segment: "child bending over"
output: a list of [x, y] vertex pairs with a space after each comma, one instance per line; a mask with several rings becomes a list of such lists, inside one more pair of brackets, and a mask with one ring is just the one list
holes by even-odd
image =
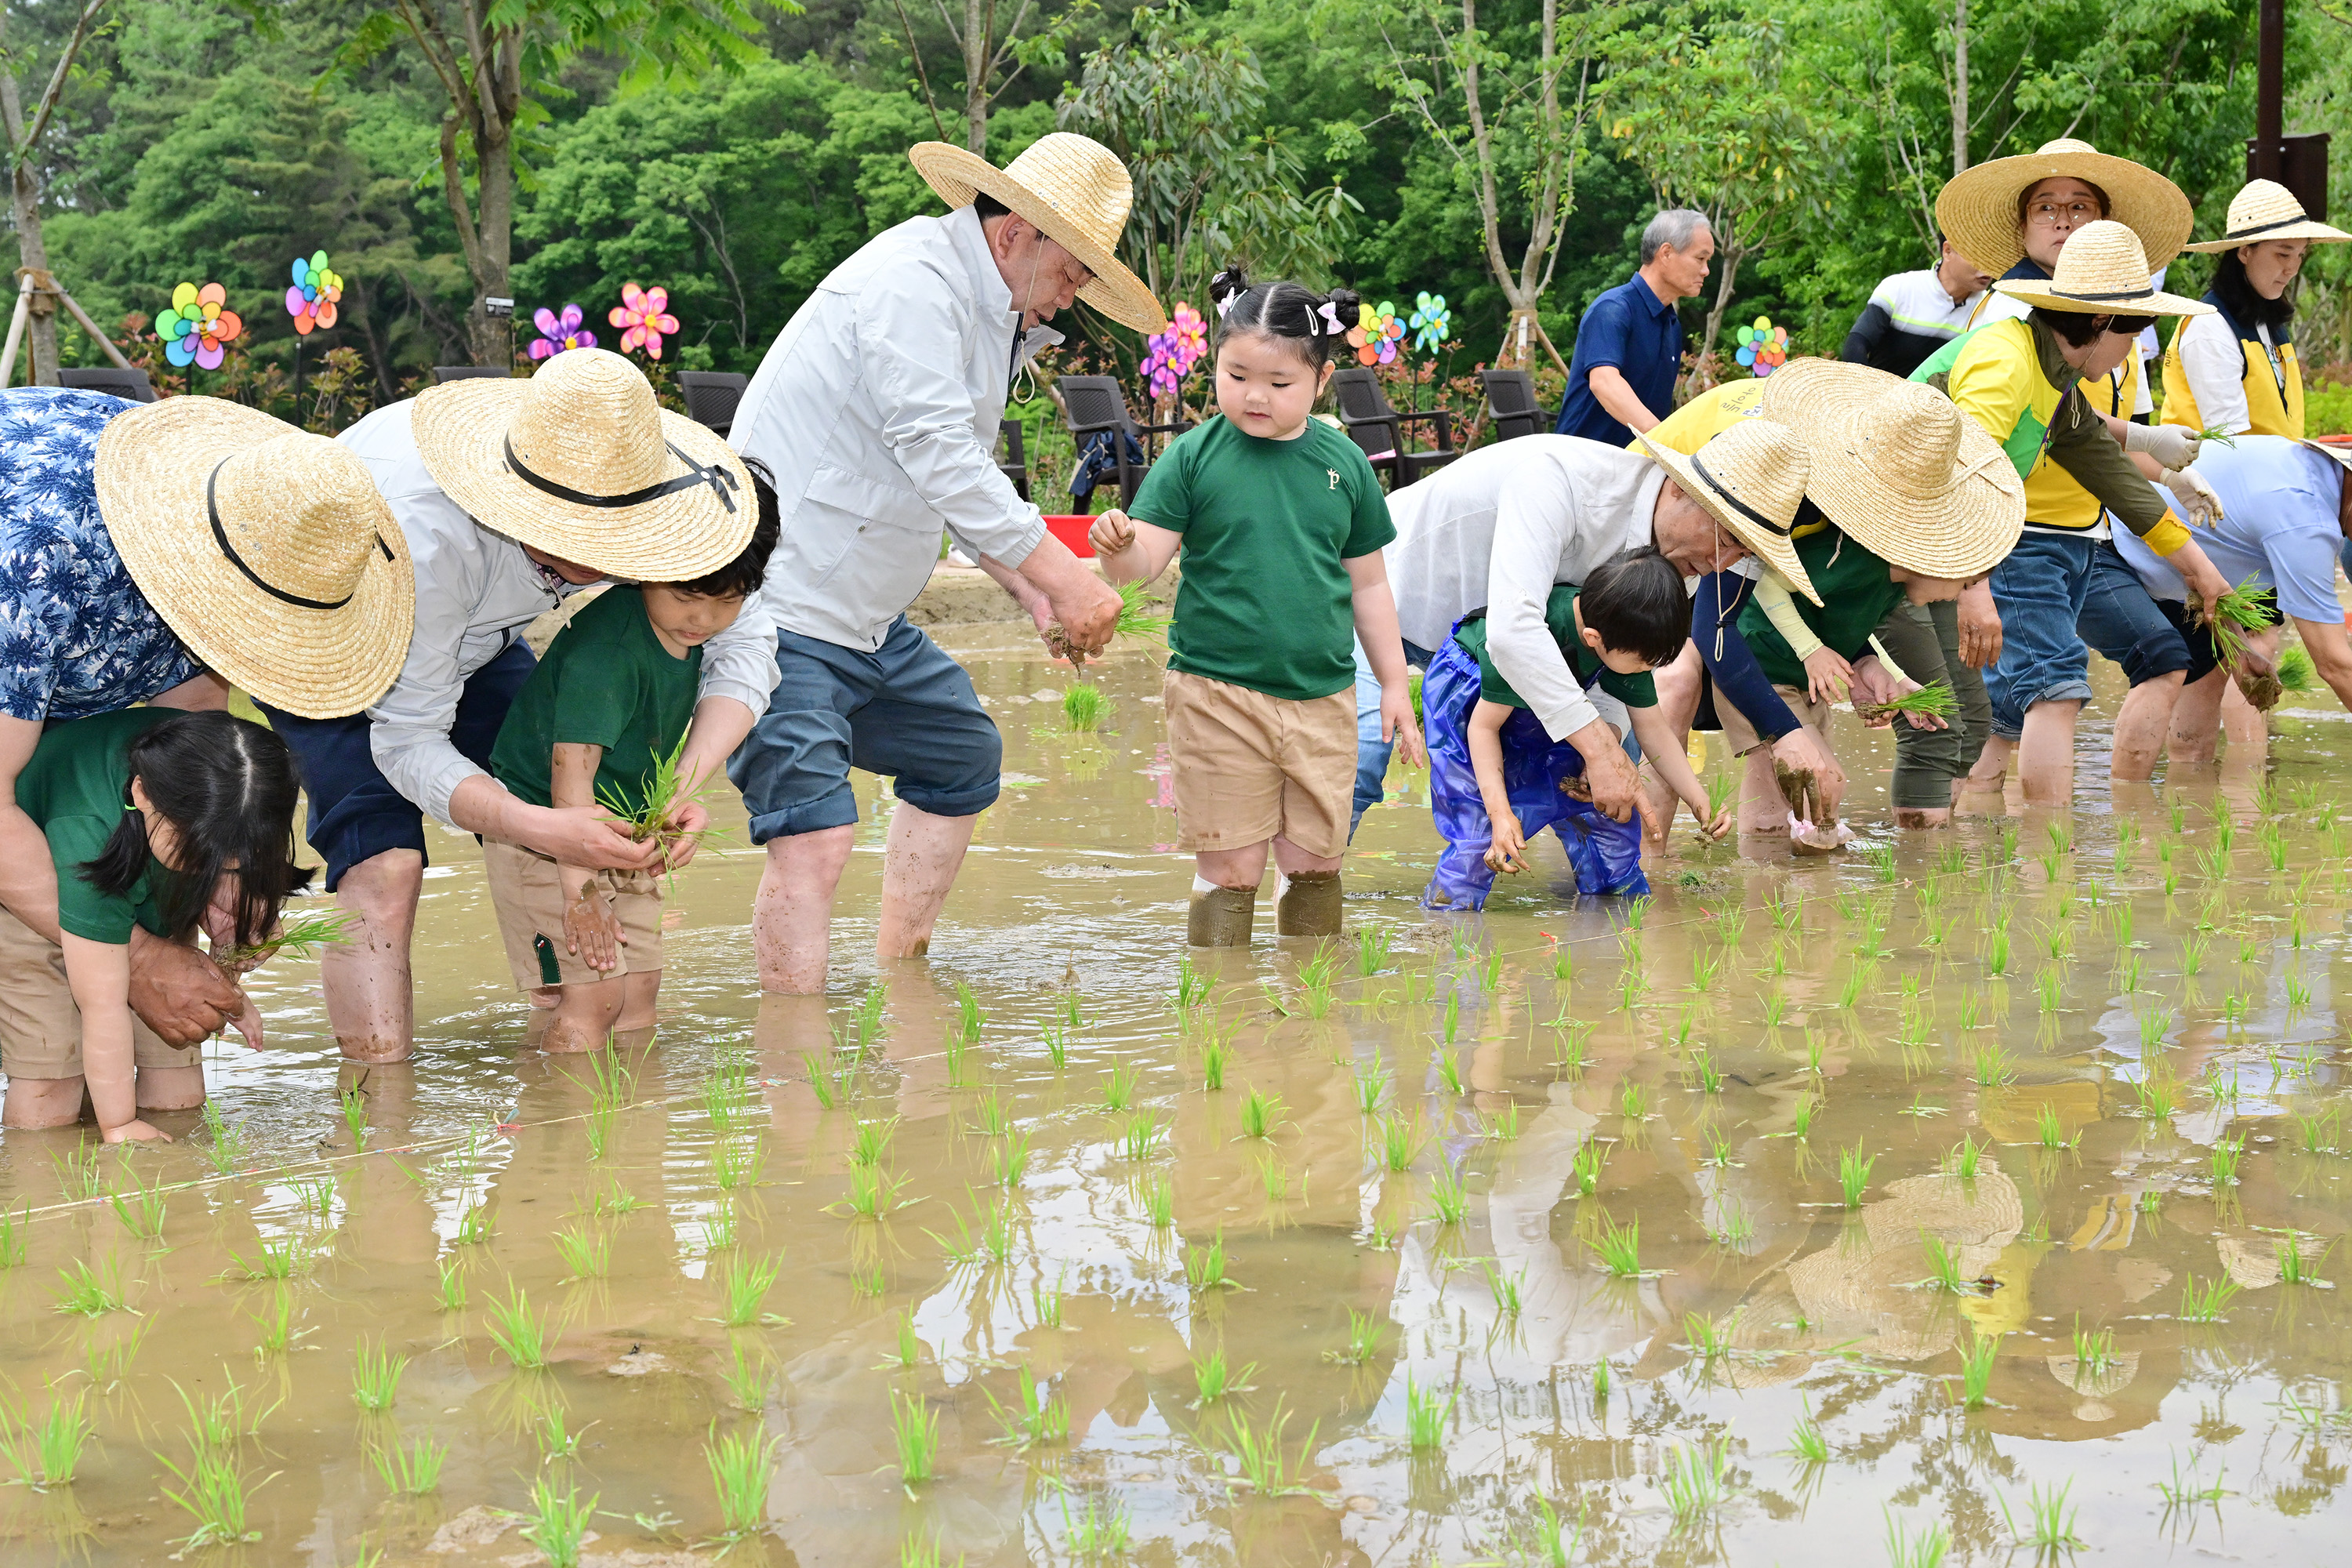
[[[198, 1047], [171, 1047], [135, 1016], [129, 1005], [130, 941], [134, 923], [158, 937], [190, 944], [201, 927], [232, 974], [250, 966], [228, 957], [232, 949], [266, 947], [285, 898], [306, 884], [310, 871], [294, 866], [292, 827], [300, 784], [289, 750], [270, 730], [227, 714], [141, 707], [49, 726], [16, 783], [16, 803], [45, 833], [56, 871], [55, 940], [14, 912], [0, 909], [0, 1068], [9, 1076], [3, 1120], [8, 1127], [58, 1127], [78, 1121], [86, 1094], [106, 1142], [169, 1138], [139, 1112], [195, 1108], [205, 1099]], [[254, 1049], [262, 1046], [261, 1023], [249, 999], [236, 1024]]]
[[1294, 282], [1251, 285], [1235, 266], [1211, 285], [1220, 315], [1214, 376], [1219, 416], [1177, 439], [1151, 468], [1135, 499], [1133, 518], [1114, 510], [1097, 520], [1089, 536], [1110, 582], [1156, 578], [1181, 544], [1184, 563], [1163, 689], [1181, 845], [1198, 857], [1188, 936], [1195, 946], [1246, 946], [1270, 843], [1277, 869], [1276, 931], [1281, 935], [1327, 936], [1340, 931], [1340, 863], [1349, 822], [1357, 750], [1352, 642], [1360, 637], [1381, 685], [1381, 732], [1402, 739], [1408, 761], [1421, 758], [1398, 623], [1380, 551], [1395, 537], [1374, 472], [1352, 440], [1311, 415], [1333, 372], [1329, 355], [1359, 311], [1353, 293], [1314, 294]]
[[[516, 696], [491, 752], [490, 771], [515, 795], [540, 806], [601, 805], [643, 818], [655, 776], [678, 753], [694, 716], [704, 644], [733, 623], [749, 595], [757, 593], [780, 530], [777, 502], [764, 468], [750, 461], [760, 517], [750, 542], [736, 559], [710, 575], [683, 584], [615, 584], [571, 618]], [[486, 872], [512, 974], [535, 1005], [554, 1011], [541, 1044], [549, 1052], [593, 1051], [613, 1034], [651, 1026], [661, 969], [661, 878], [652, 871], [615, 872], [564, 864], [520, 845], [489, 838], [483, 843]], [[694, 841], [667, 833], [665, 865], [673, 871], [692, 858]], [[703, 782], [678, 778], [669, 805], [691, 800]]]
[[[1428, 725], [1433, 816], [1447, 845], [1423, 900], [1427, 909], [1482, 909], [1496, 872], [1524, 872], [1526, 839], [1550, 826], [1560, 836], [1583, 894], [1644, 893], [1639, 820], [1618, 823], [1595, 811], [1580, 789], [1586, 761], [1568, 742], [1554, 740], [1496, 669], [1487, 652], [1485, 613], [1475, 612], [1461, 622], [1423, 678], [1423, 713]], [[1584, 584], [1556, 585], [1546, 603], [1547, 624], [1578, 680], [1620, 704], [1651, 766], [1714, 837], [1728, 828], [1729, 815], [1716, 815], [1658, 705], [1651, 671], [1674, 662], [1689, 635], [1690, 605], [1680, 573], [1652, 546], [1623, 552], [1593, 571]], [[1622, 738], [1624, 727], [1604, 708]]]

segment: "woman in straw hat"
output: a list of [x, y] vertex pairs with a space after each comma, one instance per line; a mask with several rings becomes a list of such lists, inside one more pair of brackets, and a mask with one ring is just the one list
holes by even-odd
[[[55, 943], [59, 894], [43, 835], [16, 804], [16, 786], [47, 725], [141, 704], [188, 710], [225, 709], [230, 687], [314, 714], [354, 710], [381, 693], [401, 664], [413, 592], [409, 559], [362, 468], [329, 441], [217, 398], [179, 397], [149, 406], [89, 392], [28, 386], [0, 394], [0, 915]], [[242, 1010], [238, 991], [201, 952], [139, 931], [130, 940], [131, 1007], [162, 1042], [184, 1047], [209, 1037]]]
[[[730, 563], [753, 533], [761, 502], [744, 466], [712, 431], [659, 407], [642, 372], [616, 353], [581, 348], [553, 357], [532, 377], [459, 380], [374, 412], [342, 434], [340, 447], [369, 475], [415, 565], [415, 604], [401, 627], [407, 655], [389, 689], [363, 714], [320, 719], [271, 698], [261, 705], [299, 759], [309, 796], [308, 837], [327, 863], [326, 885], [357, 922], [352, 940], [330, 950], [321, 965], [330, 1021], [346, 1057], [377, 1063], [404, 1059], [414, 1047], [410, 941], [427, 856], [423, 817], [535, 850], [568, 865], [621, 871], [649, 870], [664, 851], [659, 840], [638, 844], [600, 808], [535, 806], [505, 791], [487, 767], [504, 715], [535, 662], [520, 630], [581, 588], [608, 578], [682, 583]], [[776, 676], [757, 601], [705, 647], [697, 711], [679, 768], [687, 794], [718, 769], [765, 703]], [[701, 806], [680, 808], [688, 831], [708, 824]], [[690, 858], [690, 837], [670, 860]]]
[[854, 766], [896, 776], [876, 951], [885, 958], [921, 954], [962, 860], [977, 816], [996, 799], [1003, 744], [965, 673], [903, 615], [939, 562], [942, 531], [1028, 610], [1055, 652], [1098, 650], [1117, 620], [1118, 596], [1056, 540], [998, 468], [992, 455], [1013, 376], [1061, 335], [1045, 323], [1079, 300], [1140, 331], [1163, 330], [1160, 307], [1115, 254], [1130, 201], [1129, 175], [1108, 150], [1080, 135], [1047, 134], [1003, 169], [948, 143], [920, 143], [908, 156], [950, 211], [910, 219], [877, 237], [835, 268], [787, 324], [751, 380], [731, 427], [734, 444], [774, 472], [785, 524], [766, 580], [782, 684], [730, 769], [751, 814], [751, 838], [768, 848], [753, 929], [762, 986], [789, 994], [821, 994], [825, 984], [833, 895], [850, 852], [858, 814], [848, 775]]
[[2223, 238], [2188, 246], [2186, 249], [2220, 256], [2212, 287], [2202, 299], [2213, 313], [2186, 321], [2166, 353], [2164, 420], [2169, 425], [2301, 439], [2305, 434], [2304, 389], [2291, 330], [2294, 305], [2288, 292], [2313, 245], [2352, 240], [2352, 235], [2309, 218], [2293, 193], [2271, 180], [2254, 180], [2232, 197]]
[[[1981, 788], [1997, 789], [2014, 749], [2028, 802], [2062, 805], [2073, 799], [2074, 720], [2088, 697], [2087, 651], [2076, 629], [2090, 588], [2096, 543], [2114, 515], [2174, 563], [2208, 608], [2228, 586], [2142, 478], [2081, 394], [2080, 383], [2102, 376], [2135, 350], [2140, 331], [2161, 314], [2203, 314], [2209, 308], [2156, 289], [2137, 236], [2118, 222], [2090, 223], [2068, 241], [2050, 280], [2004, 279], [1994, 286], [2032, 307], [2026, 320], [2006, 320], [1974, 331], [1927, 360], [1912, 378], [1937, 386], [2004, 447], [2025, 482], [2025, 535], [1990, 579], [2003, 628], [2001, 647], [1986, 681], [1993, 702], [1993, 734], [1970, 778]], [[2209, 485], [2168, 468], [2162, 479], [2184, 511], [2199, 518], [2219, 510]]]

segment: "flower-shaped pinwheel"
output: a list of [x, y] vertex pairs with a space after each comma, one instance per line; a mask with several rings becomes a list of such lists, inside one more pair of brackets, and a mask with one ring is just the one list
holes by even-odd
[[217, 369], [224, 361], [224, 344], [239, 336], [244, 326], [239, 316], [226, 310], [224, 286], [215, 281], [199, 288], [184, 281], [173, 291], [172, 305], [159, 315], [155, 324], [156, 334], [164, 342], [168, 360], [173, 365], [184, 367], [193, 363], [206, 370]]
[[583, 326], [584, 313], [577, 303], [566, 303], [560, 315], [542, 306], [534, 313], [534, 322], [542, 335], [529, 345], [529, 356], [535, 361], [544, 360], [566, 350], [595, 346], [594, 333]]
[[1759, 316], [1752, 325], [1739, 326], [1737, 336], [1738, 345], [1735, 358], [1741, 365], [1750, 367], [1758, 378], [1768, 376], [1787, 360], [1788, 354], [1786, 329], [1773, 326], [1766, 316]]
[[1346, 333], [1347, 342], [1356, 350], [1359, 362], [1366, 366], [1394, 362], [1398, 354], [1397, 344], [1404, 336], [1405, 326], [1396, 319], [1393, 304], [1382, 300], [1379, 305], [1360, 304], [1360, 323]]
[[1421, 291], [1416, 298], [1416, 308], [1407, 322], [1414, 331], [1413, 346], [1424, 353], [1434, 353], [1439, 351], [1450, 334], [1450, 314], [1444, 296]]
[[321, 249], [306, 258], [296, 258], [291, 268], [292, 286], [286, 291], [286, 306], [299, 335], [308, 336], [316, 328], [331, 328], [336, 324], [342, 279], [328, 268], [328, 253]]
[[1179, 301], [1171, 313], [1170, 330], [1149, 337], [1142, 371], [1153, 396], [1173, 395], [1207, 352], [1205, 320], [1186, 302]]
[[662, 356], [662, 335], [678, 333], [681, 326], [677, 317], [668, 313], [667, 288], [657, 287], [643, 290], [632, 280], [623, 285], [623, 304], [608, 311], [609, 324], [624, 330], [619, 347], [625, 352], [643, 346], [649, 357], [657, 360]]

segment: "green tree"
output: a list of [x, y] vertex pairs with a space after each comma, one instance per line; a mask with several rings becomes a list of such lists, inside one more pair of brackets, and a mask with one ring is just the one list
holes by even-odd
[[[110, 0], [83, 0], [64, 33], [48, 51], [40, 50], [21, 19], [13, 37], [5, 29], [15, 11], [0, 12], [0, 131], [5, 131], [11, 190], [11, 220], [17, 237], [21, 268], [38, 282], [49, 279], [50, 260], [45, 236], [41, 177], [43, 147], [82, 51]], [[55, 384], [58, 360], [55, 304], [49, 296], [37, 293], [31, 302], [26, 329], [32, 356], [34, 383]], [[45, 82], [27, 118], [18, 80], [19, 69], [39, 72], [44, 52], [51, 56]], [[12, 311], [16, 289], [6, 290]]]

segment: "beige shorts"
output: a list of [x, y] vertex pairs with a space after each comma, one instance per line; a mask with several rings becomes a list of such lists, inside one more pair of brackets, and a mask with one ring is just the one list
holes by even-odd
[[[1761, 739], [1748, 721], [1718, 692], [1716, 706], [1726, 742], [1734, 754], [1743, 754], [1762, 743]], [[1832, 706], [1828, 703], [1813, 703], [1804, 690], [1775, 684], [1774, 688], [1797, 719], [1819, 731], [1826, 744]]]
[[563, 924], [565, 901], [556, 860], [517, 845], [486, 838], [482, 844], [486, 876], [513, 978], [519, 989], [529, 991], [550, 985], [593, 984], [625, 974], [656, 972], [661, 968], [661, 879], [647, 872], [600, 872], [598, 876], [628, 941], [616, 946], [620, 966], [609, 974], [598, 972], [567, 950]]
[[[66, 975], [62, 949], [44, 940], [10, 911], [0, 908], [0, 1069], [12, 1079], [62, 1079], [83, 1076], [80, 1017]], [[203, 1063], [199, 1047], [175, 1047], [165, 1043], [134, 1015], [132, 1025], [134, 1064], [139, 1068], [198, 1068]]]
[[1172, 669], [1164, 675], [1163, 692], [1181, 848], [1192, 851], [1238, 849], [1282, 836], [1317, 858], [1337, 858], [1345, 851], [1351, 810], [1357, 752], [1354, 689], [1308, 701], [1284, 699]]

